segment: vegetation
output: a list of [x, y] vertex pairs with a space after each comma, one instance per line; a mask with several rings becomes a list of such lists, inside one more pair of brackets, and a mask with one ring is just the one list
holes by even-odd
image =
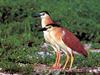
[[[49, 65], [53, 62], [50, 61], [54, 61], [54, 56], [52, 55], [49, 60], [45, 57], [46, 58], [41, 58], [37, 53], [40, 49], [40, 45], [42, 45], [44, 41], [42, 32], [38, 32], [38, 30], [41, 26], [40, 24], [40, 20], [36, 19], [35, 19], [31, 16], [38, 12], [45, 10], [49, 12], [50, 12], [51, 15], [55, 22], [62, 24], [63, 26], [67, 28], [75, 34], [81, 41], [81, 42], [90, 43], [92, 44], [92, 48], [100, 48], [100, 4], [100, 0], [52, 0], [54, 1], [48, 0], [5, 0], [0, 0], [0, 67], [3, 68], [4, 71], [15, 72], [21, 72], [24, 74], [28, 74], [32, 72], [32, 64], [37, 63], [43, 63]], [[90, 53], [89, 57], [87, 60], [82, 57], [80, 59], [80, 56], [76, 56], [75, 62], [74, 65], [76, 65], [80, 67], [85, 66], [89, 67], [91, 66], [93, 67], [100, 66], [100, 62], [99, 57], [100, 59], [100, 53]]]

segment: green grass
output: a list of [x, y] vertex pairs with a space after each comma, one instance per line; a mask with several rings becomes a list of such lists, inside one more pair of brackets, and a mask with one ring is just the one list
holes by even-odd
[[[27, 74], [31, 72], [32, 70], [32, 64], [37, 63], [43, 63], [49, 65], [50, 65], [54, 62], [55, 58], [56, 57], [52, 55], [51, 57], [48, 56], [43, 58], [36, 53], [40, 50], [40, 45], [42, 45], [44, 41], [43, 34], [42, 32], [38, 32], [39, 29], [41, 25], [40, 23], [40, 19], [36, 19], [32, 17], [32, 14], [35, 14], [41, 11], [43, 11], [45, 10], [49, 12], [53, 19], [53, 20], [58, 22], [63, 26], [67, 28], [75, 34], [81, 41], [81, 42], [90, 43], [92, 44], [92, 48], [100, 48], [100, 3], [99, 5], [100, 1], [98, 0], [73, 0], [52, 0], [54, 1], [49, 0], [45, 1], [46, 0], [0, 0], [0, 67], [1, 67], [6, 71], [11, 71], [16, 72], [20, 70], [23, 73]], [[100, 53], [90, 53], [89, 57], [86, 59], [81, 56], [78, 56], [76, 55], [75, 61], [73, 66], [84, 67], [84, 66], [89, 67], [95, 67], [100, 66], [100, 62], [99, 57], [100, 59]], [[24, 66], [25, 67], [19, 65], [19, 63], [24, 64], [28, 64]], [[32, 47], [28, 44], [32, 42]], [[64, 58], [63, 56], [62, 63], [64, 62]]]
[[[38, 53], [33, 53], [26, 51], [26, 53], [24, 52], [25, 53], [21, 52], [19, 54], [19, 51], [14, 52], [16, 51], [14, 51], [12, 54], [12, 55], [7, 56], [6, 59], [0, 59], [3, 61], [0, 61], [0, 66], [4, 69], [2, 70], [7, 71], [12, 73], [16, 72], [20, 72], [24, 74], [27, 74], [32, 73], [33, 69], [32, 65], [37, 63], [38, 65], [40, 63], [45, 64], [49, 66], [50, 66], [54, 63], [55, 59], [55, 55], [53, 53], [52, 56], [48, 56], [46, 55], [45, 57], [41, 57], [43, 56], [36, 54]], [[99, 56], [100, 58], [100, 53], [93, 53], [89, 52], [89, 54], [88, 58], [84, 58], [84, 57], [79, 55], [75, 55], [75, 59], [73, 64], [73, 68], [75, 66], [77, 66], [77, 68], [86, 67], [99, 67], [100, 65], [99, 61], [100, 63]], [[64, 55], [61, 59], [61, 63], [64, 64], [65, 60], [65, 56]], [[17, 58], [13, 57], [17, 55]], [[33, 56], [36, 55], [35, 57]]]
[[[100, 58], [100, 53], [95, 53], [89, 52], [89, 54], [87, 58], [83, 57], [85, 56], [79, 55], [75, 55], [73, 66], [73, 67], [76, 66], [79, 68], [82, 67], [99, 67], [100, 65], [99, 61], [100, 63], [99, 56]], [[51, 56], [47, 57], [49, 56], [45, 56], [45, 58], [42, 58], [46, 60], [41, 62], [48, 65], [49, 63], [49, 66], [53, 64], [55, 60], [55, 55], [54, 54], [50, 57]], [[61, 57], [61, 63], [64, 64], [66, 57], [65, 55]]]

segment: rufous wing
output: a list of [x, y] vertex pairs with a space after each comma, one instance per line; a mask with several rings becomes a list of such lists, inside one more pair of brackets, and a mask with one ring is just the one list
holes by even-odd
[[63, 35], [62, 38], [63, 41], [68, 47], [77, 52], [80, 54], [84, 55], [86, 58], [88, 54], [87, 53], [87, 52], [82, 45], [77, 37], [71, 32], [64, 28], [62, 28], [62, 31], [64, 31], [64, 34], [61, 35]]

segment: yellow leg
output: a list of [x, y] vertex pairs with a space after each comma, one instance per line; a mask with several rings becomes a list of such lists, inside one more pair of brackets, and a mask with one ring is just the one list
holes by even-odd
[[72, 67], [72, 66], [74, 59], [74, 57], [71, 51], [71, 60], [69, 69], [73, 68]]
[[63, 71], [65, 69], [67, 64], [68, 64], [69, 59], [69, 55], [67, 54], [66, 53], [67, 58], [66, 56], [66, 61], [63, 67]]

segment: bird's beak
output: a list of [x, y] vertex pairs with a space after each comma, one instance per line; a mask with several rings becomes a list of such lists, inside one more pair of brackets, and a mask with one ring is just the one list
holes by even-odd
[[41, 15], [39, 14], [33, 14], [33, 17], [38, 18], [36, 17], [41, 17]]

